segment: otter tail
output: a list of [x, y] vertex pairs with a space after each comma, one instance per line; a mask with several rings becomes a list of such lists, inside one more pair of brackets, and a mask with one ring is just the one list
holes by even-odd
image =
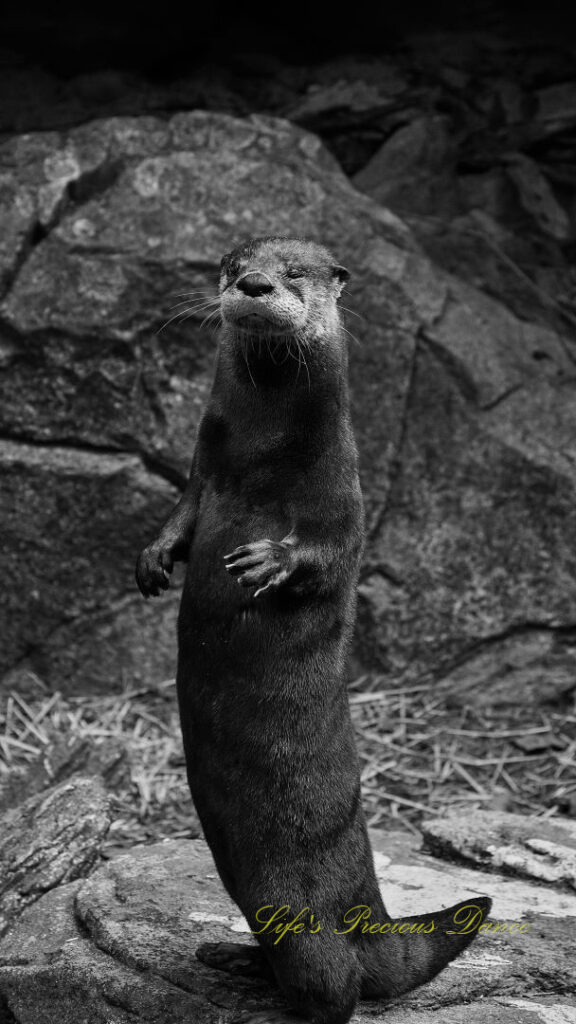
[[487, 896], [475, 897], [435, 913], [391, 920], [380, 927], [379, 934], [363, 934], [361, 958], [364, 969], [362, 995], [366, 998], [392, 998], [403, 994], [431, 980], [451, 961], [467, 948], [477, 935], [479, 927], [486, 919], [491, 907], [491, 901]]

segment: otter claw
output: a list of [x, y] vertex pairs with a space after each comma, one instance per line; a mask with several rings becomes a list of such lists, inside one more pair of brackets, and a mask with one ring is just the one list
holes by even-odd
[[225, 568], [237, 581], [241, 587], [256, 587], [255, 597], [274, 589], [287, 579], [289, 574], [287, 565], [289, 558], [289, 550], [283, 542], [276, 542], [266, 539], [246, 545], [242, 545], [229, 554], [224, 556]]
[[250, 553], [254, 545], [243, 545], [238, 547], [230, 553], [224, 556], [225, 561], [229, 562], [234, 561], [238, 558]]
[[136, 581], [142, 595], [147, 599], [151, 596], [159, 596], [160, 592], [167, 590], [170, 584], [170, 576], [173, 566], [172, 556], [168, 550], [153, 542], [141, 552], [137, 562], [136, 571]]
[[271, 579], [266, 585], [257, 589], [254, 593], [254, 598], [256, 598], [264, 593], [269, 590], [272, 589], [275, 584]]

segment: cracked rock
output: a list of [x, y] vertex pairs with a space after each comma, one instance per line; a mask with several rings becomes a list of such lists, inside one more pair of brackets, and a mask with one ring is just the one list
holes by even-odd
[[98, 855], [99, 845], [109, 830], [108, 799], [99, 780], [93, 777], [76, 777], [33, 796], [19, 806], [4, 812], [0, 820], [0, 934], [4, 932], [22, 911], [38, 900], [46, 893], [65, 883], [88, 874]]

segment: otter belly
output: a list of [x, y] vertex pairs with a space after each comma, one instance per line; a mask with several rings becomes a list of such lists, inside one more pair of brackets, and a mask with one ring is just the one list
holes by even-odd
[[279, 503], [261, 506], [255, 505], [240, 494], [227, 491], [219, 492], [207, 484], [204, 492], [188, 557], [188, 567], [184, 588], [187, 612], [195, 620], [233, 620], [240, 609], [255, 607], [252, 590], [243, 588], [226, 572], [224, 558], [240, 546], [267, 538], [278, 542], [289, 533], [292, 525], [283, 513]]
[[208, 842], [225, 886], [252, 923], [257, 909], [265, 904], [324, 904], [325, 872], [316, 877], [310, 869], [311, 858], [326, 858], [327, 869], [333, 858], [341, 870], [344, 861], [351, 888], [340, 883], [336, 900], [342, 912], [360, 898], [358, 852], [365, 847], [358, 767], [344, 684], [328, 707], [318, 673], [339, 671], [335, 658], [308, 655], [294, 651], [282, 654], [247, 641], [244, 649], [235, 637], [224, 655], [217, 635], [204, 633], [199, 644], [184, 645], [179, 658], [178, 683], [181, 723], [191, 792]]
[[216, 526], [211, 514], [200, 517], [190, 554], [179, 619], [178, 698], [189, 781], [193, 799], [224, 884], [247, 915], [246, 893], [251, 901], [278, 899], [277, 879], [282, 876], [292, 900], [304, 898], [311, 885], [309, 865], [310, 849], [332, 849], [338, 835], [358, 826], [359, 785], [357, 761], [348, 709], [344, 670], [348, 628], [337, 600], [278, 592], [254, 598], [252, 590], [240, 587], [225, 571], [223, 557], [236, 546], [266, 536], [279, 540], [287, 532], [285, 523], [277, 524], [262, 514], [253, 513], [245, 519], [222, 518]]

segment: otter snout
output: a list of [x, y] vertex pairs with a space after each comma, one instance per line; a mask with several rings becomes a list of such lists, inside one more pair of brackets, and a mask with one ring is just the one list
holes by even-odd
[[263, 273], [255, 271], [251, 271], [239, 278], [236, 283], [236, 287], [245, 294], [250, 297], [258, 297], [273, 291], [274, 286], [270, 279]]
[[340, 346], [337, 300], [347, 272], [334, 261], [334, 257], [326, 250], [310, 242], [272, 237], [253, 240], [223, 258], [220, 279], [221, 312], [223, 324], [231, 326], [234, 337], [253, 338], [260, 344], [261, 339], [275, 337], [291, 338], [297, 335], [301, 344], [309, 344], [314, 340], [331, 338]]

